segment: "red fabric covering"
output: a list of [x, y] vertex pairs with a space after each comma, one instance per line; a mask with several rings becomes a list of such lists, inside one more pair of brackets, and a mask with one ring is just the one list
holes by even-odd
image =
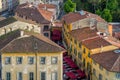
[[53, 41], [57, 40], [61, 40], [61, 31], [57, 30], [53, 30], [52, 35], [52, 40], [55, 40]]
[[72, 79], [76, 79], [78, 77], [72, 72], [66, 72], [65, 74]]
[[77, 65], [73, 64], [71, 64], [70, 67], [73, 68], [77, 68]]
[[84, 78], [86, 75], [84, 74], [86, 73], [80, 70], [75, 71], [78, 73], [78, 77]]
[[61, 31], [57, 30], [53, 30], [52, 34], [55, 35], [61, 36], [59, 35], [61, 35]]

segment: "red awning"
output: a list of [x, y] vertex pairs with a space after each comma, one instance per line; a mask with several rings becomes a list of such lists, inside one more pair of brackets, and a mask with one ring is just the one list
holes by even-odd
[[72, 79], [76, 79], [78, 77], [72, 72], [66, 72], [65, 74]]
[[61, 31], [57, 30], [53, 30], [52, 33], [52, 35], [56, 35], [60, 36], [61, 35]]

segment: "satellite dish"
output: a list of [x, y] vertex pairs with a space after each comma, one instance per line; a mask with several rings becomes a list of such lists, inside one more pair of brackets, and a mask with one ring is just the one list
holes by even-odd
[[120, 50], [114, 50], [115, 53], [120, 53]]

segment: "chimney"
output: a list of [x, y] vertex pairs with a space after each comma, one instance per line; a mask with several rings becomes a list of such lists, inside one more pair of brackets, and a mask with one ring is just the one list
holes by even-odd
[[112, 24], [108, 24], [108, 31], [110, 35], [111, 37], [113, 33], [113, 31]]
[[21, 37], [24, 36], [24, 30], [23, 32], [21, 29], [20, 34]]
[[44, 10], [47, 10], [46, 3], [44, 6]]

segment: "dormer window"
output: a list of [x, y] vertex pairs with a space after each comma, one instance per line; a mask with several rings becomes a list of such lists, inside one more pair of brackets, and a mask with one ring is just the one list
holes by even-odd
[[27, 19], [27, 16], [25, 16], [25, 19]]
[[43, 30], [45, 31], [49, 29], [49, 26], [47, 25], [45, 25]]

